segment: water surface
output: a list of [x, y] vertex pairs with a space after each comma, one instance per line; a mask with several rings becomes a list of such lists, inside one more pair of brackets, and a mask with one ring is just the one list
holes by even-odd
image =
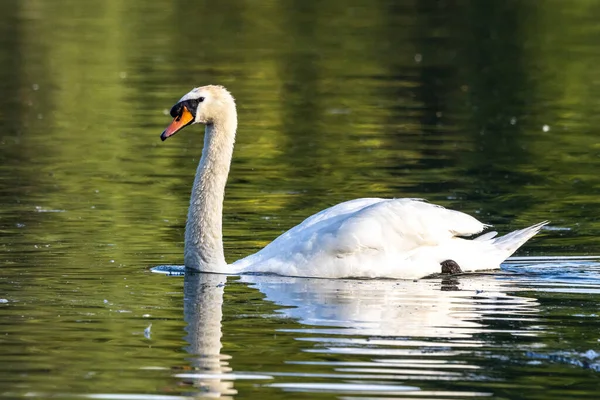
[[[110, 399], [199, 397], [216, 393], [239, 398], [527, 398], [595, 398], [599, 382], [599, 277], [600, 149], [598, 20], [600, 9], [596, 1], [394, 1], [210, 2], [33, 0], [0, 2], [0, 330], [0, 398], [92, 397]], [[517, 253], [500, 273], [411, 281], [314, 280], [255, 276], [229, 277], [206, 275], [167, 277], [149, 272], [154, 265], [182, 263], [183, 233], [190, 187], [201, 150], [201, 130], [190, 128], [163, 144], [159, 141], [173, 103], [193, 87], [211, 83], [226, 84], [238, 101], [240, 126], [226, 195], [224, 225], [226, 258], [229, 262], [252, 253], [313, 212], [355, 197], [418, 197], [474, 215], [503, 233], [549, 219], [552, 224]]]

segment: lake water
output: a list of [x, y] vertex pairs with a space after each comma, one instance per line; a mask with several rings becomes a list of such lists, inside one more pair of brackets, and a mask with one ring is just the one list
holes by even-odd
[[[598, 398], [600, 379], [600, 158], [599, 2], [593, 1], [315, 1], [115, 1], [0, 1], [0, 377], [0, 398], [174, 399], [212, 397], [263, 399], [531, 399]], [[357, 197], [418, 197], [472, 214], [503, 233], [549, 219], [551, 223], [496, 273], [409, 281], [379, 280], [319, 280], [268, 276], [166, 275], [151, 273], [151, 267], [183, 262], [183, 235], [190, 188], [202, 147], [201, 129], [191, 127], [163, 144], [158, 136], [169, 122], [168, 109], [192, 87], [212, 83], [227, 85], [238, 101], [240, 126], [225, 201], [224, 229], [226, 258], [230, 262], [256, 251], [282, 232], [325, 207]]]

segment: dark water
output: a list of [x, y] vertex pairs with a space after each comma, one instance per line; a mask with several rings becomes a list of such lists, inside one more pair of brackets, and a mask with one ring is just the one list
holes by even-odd
[[[272, 399], [454, 399], [467, 398], [532, 399], [597, 398], [600, 385], [600, 260], [600, 173], [600, 91], [599, 2], [595, 1], [234, 1], [7, 1], [0, 2], [0, 377], [0, 398], [174, 399], [213, 396]], [[153, 265], [182, 263], [183, 233], [190, 186], [202, 147], [201, 133], [192, 129], [163, 144], [158, 137], [170, 119], [166, 111], [191, 87], [211, 83], [225, 84], [238, 99], [240, 127], [226, 197], [224, 223], [226, 256], [229, 262], [253, 252], [307, 216], [337, 202], [363, 196], [419, 197], [472, 214], [504, 232], [548, 219], [553, 222], [498, 273], [416, 281], [317, 280], [260, 276], [227, 277], [211, 275], [167, 277], [149, 272]]]

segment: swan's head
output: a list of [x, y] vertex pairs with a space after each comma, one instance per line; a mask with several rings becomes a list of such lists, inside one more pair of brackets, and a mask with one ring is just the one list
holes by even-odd
[[163, 141], [189, 125], [198, 123], [205, 124], [212, 124], [217, 120], [226, 119], [232, 116], [235, 117], [235, 103], [234, 99], [227, 89], [221, 86], [211, 85], [195, 88], [181, 98], [171, 109], [170, 114], [174, 119], [161, 135]]

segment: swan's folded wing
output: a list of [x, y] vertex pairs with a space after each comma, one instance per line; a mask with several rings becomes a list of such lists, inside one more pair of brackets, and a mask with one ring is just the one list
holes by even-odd
[[[405, 254], [407, 258], [415, 250], [424, 246], [434, 246], [455, 236], [465, 236], [477, 233], [484, 229], [485, 225], [468, 215], [414, 199], [358, 199], [348, 202], [342, 203], [318, 213], [286, 232], [260, 251], [234, 263], [242, 269], [252, 265], [261, 265], [261, 270], [269, 269], [264, 265], [273, 265], [275, 270], [282, 269], [281, 265], [316, 267], [320, 264], [329, 263], [333, 259], [354, 257], [356, 263], [360, 263], [360, 255], [382, 256], [388, 253]], [[295, 275], [293, 271], [287, 274]]]
[[366, 208], [379, 203], [389, 201], [388, 199], [374, 198], [359, 198], [334, 205], [315, 214], [307, 218], [301, 223], [287, 231], [280, 237], [293, 236], [302, 231], [309, 229], [316, 224], [323, 223], [327, 224], [326, 220], [330, 223], [335, 220], [355, 214]]
[[480, 232], [487, 226], [469, 215], [417, 200], [411, 199], [395, 199], [382, 201], [364, 208], [345, 218], [335, 229], [335, 240], [327, 240], [332, 246], [329, 251], [344, 253], [351, 253], [365, 249], [377, 249], [385, 251], [408, 252], [422, 246], [435, 246], [455, 236], [469, 236]]
[[[241, 269], [247, 268], [252, 265], [261, 265], [268, 260], [277, 259], [282, 262], [292, 262], [295, 257], [309, 257], [311, 252], [320, 251], [335, 251], [335, 240], [332, 244], [331, 239], [335, 237], [341, 222], [365, 208], [378, 203], [389, 200], [378, 198], [361, 198], [337, 204], [307, 218], [301, 223], [293, 227], [276, 238], [268, 245], [259, 251], [235, 262], [235, 266]], [[327, 247], [322, 243], [328, 242]]]

